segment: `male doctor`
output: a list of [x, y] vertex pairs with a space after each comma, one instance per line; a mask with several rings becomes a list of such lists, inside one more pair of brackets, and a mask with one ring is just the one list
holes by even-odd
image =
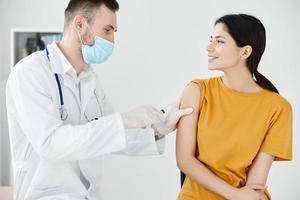
[[101, 200], [101, 155], [113, 152], [138, 155], [161, 153], [163, 146], [163, 137], [174, 130], [177, 122], [181, 116], [191, 113], [192, 109], [179, 110], [177, 105], [170, 107], [165, 114], [150, 106], [144, 106], [125, 113], [114, 113], [102, 89], [97, 86], [97, 78], [90, 64], [99, 64], [105, 62], [112, 52], [114, 43], [114, 33], [117, 29], [115, 12], [119, 9], [118, 3], [114, 0], [71, 0], [65, 11], [65, 20], [64, 35], [62, 41], [47, 46], [45, 50], [34, 53], [20, 61], [13, 69], [9, 77], [6, 88], [8, 117], [14, 174], [15, 199], [20, 200], [54, 199], [79, 200], [84, 199]]

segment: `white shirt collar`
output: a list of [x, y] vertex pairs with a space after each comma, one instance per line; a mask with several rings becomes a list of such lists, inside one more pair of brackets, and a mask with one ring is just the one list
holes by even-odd
[[82, 71], [78, 77], [76, 71], [72, 65], [65, 56], [59, 48], [56, 43], [56, 42], [51, 43], [53, 44], [47, 45], [48, 52], [49, 50], [49, 55], [52, 71], [54, 73], [56, 73], [64, 75], [68, 75], [72, 77], [75, 80], [79, 82], [82, 78], [86, 77], [94, 73], [94, 72], [91, 66], [90, 65], [86, 65], [86, 66], [83, 71]]

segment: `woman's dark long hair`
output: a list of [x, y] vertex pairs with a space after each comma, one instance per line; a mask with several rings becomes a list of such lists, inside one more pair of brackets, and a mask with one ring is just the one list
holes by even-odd
[[255, 76], [256, 82], [262, 87], [266, 89], [270, 90], [279, 94], [278, 90], [276, 88], [265, 76], [258, 72], [257, 68], [261, 58], [264, 52], [266, 43], [266, 36], [265, 29], [263, 25], [260, 20], [259, 20], [253, 16], [244, 14], [231, 14], [223, 16], [216, 20], [215, 25], [219, 23], [224, 24], [227, 28], [228, 32], [232, 37], [235, 41], [238, 47], [242, 47], [248, 45], [252, 46], [252, 51], [251, 55], [247, 58], [247, 66], [251, 74]]

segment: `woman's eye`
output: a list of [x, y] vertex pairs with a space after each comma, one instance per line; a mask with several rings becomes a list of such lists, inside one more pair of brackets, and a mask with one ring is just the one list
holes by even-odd
[[219, 43], [223, 44], [225, 42], [221, 40], [217, 40], [217, 43]]

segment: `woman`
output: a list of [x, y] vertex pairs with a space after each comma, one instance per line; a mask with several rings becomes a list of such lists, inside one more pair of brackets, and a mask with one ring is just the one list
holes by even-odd
[[178, 125], [176, 147], [177, 162], [178, 166], [187, 176], [177, 200], [221, 200], [225, 199], [236, 200], [258, 200], [271, 199], [266, 189], [266, 183], [269, 170], [274, 160], [292, 160], [292, 110], [289, 102], [279, 95], [277, 90], [272, 83], [256, 70], [265, 48], [265, 29], [262, 23], [255, 17], [243, 14], [233, 15], [226, 15], [216, 20], [210, 43], [207, 48], [208, 54], [209, 69], [222, 71], [224, 75], [220, 77], [216, 77], [205, 80], [194, 80], [184, 89], [181, 107], [194, 107], [194, 113], [181, 119]]

